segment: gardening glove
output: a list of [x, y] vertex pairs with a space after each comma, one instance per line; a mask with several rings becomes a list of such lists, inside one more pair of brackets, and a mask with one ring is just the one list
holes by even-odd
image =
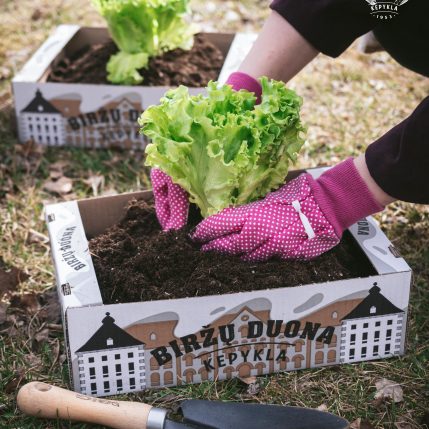
[[166, 231], [172, 229], [181, 229], [186, 223], [188, 214], [189, 204], [188, 196], [185, 190], [178, 185], [173, 183], [171, 178], [169, 176], [159, 169], [152, 169], [150, 176], [152, 183], [156, 214], [159, 222], [163, 230]]
[[[187, 193], [178, 185], [173, 183], [171, 178], [159, 169], [152, 169], [150, 174], [153, 190], [153, 194], [155, 202], [155, 208], [157, 217], [164, 231], [172, 229], [180, 229], [186, 224], [188, 215], [189, 205], [189, 201]], [[236, 72], [231, 74], [226, 83], [232, 86], [234, 90], [246, 89], [251, 92], [254, 92], [257, 98], [257, 104], [260, 103], [262, 89], [258, 81], [245, 73]]]
[[201, 247], [203, 251], [216, 251], [233, 255], [240, 255], [244, 261], [262, 261], [276, 256], [282, 259], [310, 259], [320, 255], [338, 244], [344, 230], [363, 217], [377, 212], [385, 208], [376, 201], [354, 165], [353, 157], [326, 171], [317, 181], [309, 174], [303, 174], [283, 186], [278, 190], [269, 194], [262, 200], [235, 208], [227, 208], [215, 215], [208, 217], [198, 225], [192, 235], [192, 239], [205, 244]]

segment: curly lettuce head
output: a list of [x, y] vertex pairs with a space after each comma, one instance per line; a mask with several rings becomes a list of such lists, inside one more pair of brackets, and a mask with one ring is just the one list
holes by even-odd
[[294, 91], [287, 88], [284, 83], [262, 77], [260, 81], [262, 88], [262, 102], [255, 106], [255, 95], [245, 90], [235, 91], [228, 85], [218, 86], [217, 82], [209, 82], [206, 95], [190, 95], [187, 88], [182, 86], [167, 92], [158, 105], [149, 107], [139, 119], [141, 131], [152, 140], [146, 148], [146, 165], [160, 169], [169, 175], [174, 182], [182, 186], [189, 194], [190, 201], [196, 204], [204, 217], [214, 214], [226, 207], [243, 204], [256, 200], [283, 183], [291, 163], [295, 161], [298, 153], [304, 142], [305, 129], [300, 118], [301, 99]]
[[106, 20], [112, 38], [119, 49], [119, 53], [112, 55], [107, 66], [108, 78], [112, 83], [127, 84], [139, 84], [143, 79], [138, 70], [147, 67], [150, 57], [158, 55], [165, 51], [172, 50], [177, 48], [190, 49], [193, 44], [193, 36], [197, 30], [195, 26], [186, 22], [184, 18], [188, 10], [189, 0], [92, 0], [98, 11]]

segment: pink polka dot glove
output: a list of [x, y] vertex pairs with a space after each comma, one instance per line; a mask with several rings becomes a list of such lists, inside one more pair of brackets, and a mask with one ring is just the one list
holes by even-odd
[[[159, 169], [151, 169], [151, 180], [153, 188], [153, 194], [155, 202], [155, 206], [157, 217], [163, 230], [180, 229], [186, 224], [188, 215], [189, 203], [187, 192], [178, 185], [173, 183], [171, 178]], [[246, 89], [249, 91], [254, 92], [257, 98], [259, 104], [261, 95], [262, 89], [258, 81], [245, 73], [236, 72], [231, 74], [226, 83], [232, 86], [234, 90]]]
[[166, 231], [172, 229], [181, 229], [186, 223], [188, 214], [189, 204], [188, 196], [185, 190], [178, 185], [173, 183], [172, 179], [162, 171], [158, 169], [152, 169], [150, 175], [152, 184], [155, 203], [155, 208], [158, 220], [163, 230]]
[[196, 228], [192, 236], [194, 240], [203, 243], [202, 251], [216, 251], [233, 255], [240, 255], [244, 260], [260, 261], [275, 257], [283, 259], [311, 259], [327, 251], [339, 243], [343, 231], [358, 220], [383, 208], [374, 198], [356, 169], [352, 157], [329, 170], [316, 180], [309, 174], [303, 174], [259, 201], [235, 208], [227, 208], [201, 222]]

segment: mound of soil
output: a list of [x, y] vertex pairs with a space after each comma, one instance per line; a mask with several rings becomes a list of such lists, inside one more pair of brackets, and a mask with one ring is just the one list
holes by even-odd
[[133, 200], [129, 205], [124, 219], [101, 235], [90, 240], [89, 244], [104, 303], [106, 304], [191, 297], [284, 287], [358, 277], [365, 277], [375, 274], [375, 270], [349, 233], [345, 233], [340, 245], [312, 261], [289, 261], [273, 260], [257, 263], [243, 262], [239, 258], [213, 253], [204, 253], [199, 251], [199, 247], [188, 238], [189, 230], [200, 220], [195, 209], [191, 211], [189, 225], [179, 231], [161, 232], [153, 207], [144, 202]]
[[[217, 79], [224, 61], [224, 57], [221, 51], [207, 39], [205, 34], [197, 34], [194, 38], [194, 44], [191, 50], [176, 49], [159, 56], [150, 59], [148, 69], [141, 69], [140, 73], [144, 79], [141, 85], [148, 86], [172, 86], [185, 85], [191, 87], [199, 87], [206, 86], [209, 81]], [[107, 78], [106, 66], [110, 57], [118, 51], [116, 46], [112, 41], [104, 44], [86, 46], [71, 57], [64, 58], [54, 65], [47, 79], [51, 82], [75, 83], [110, 84]]]

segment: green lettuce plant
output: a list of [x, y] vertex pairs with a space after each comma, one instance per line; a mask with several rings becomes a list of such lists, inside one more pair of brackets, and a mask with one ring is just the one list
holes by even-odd
[[107, 66], [108, 80], [114, 83], [131, 85], [141, 83], [143, 79], [138, 70], [147, 67], [150, 57], [158, 55], [164, 52], [178, 48], [189, 49], [193, 46], [193, 36], [197, 30], [195, 26], [186, 22], [184, 18], [188, 10], [188, 0], [92, 0], [98, 11], [106, 20], [112, 38], [120, 51], [111, 57]]
[[255, 95], [245, 90], [235, 91], [228, 85], [219, 86], [216, 82], [209, 82], [206, 95], [190, 95], [187, 88], [182, 86], [167, 92], [158, 105], [149, 107], [139, 119], [142, 132], [152, 140], [146, 147], [146, 165], [161, 169], [188, 192], [190, 201], [198, 205], [204, 217], [215, 213], [228, 206], [245, 204], [261, 197], [284, 182], [290, 164], [296, 160], [297, 154], [304, 142], [305, 129], [300, 118], [301, 99], [293, 90], [286, 88], [284, 83], [262, 77], [260, 81], [262, 88], [262, 102], [255, 106]]

